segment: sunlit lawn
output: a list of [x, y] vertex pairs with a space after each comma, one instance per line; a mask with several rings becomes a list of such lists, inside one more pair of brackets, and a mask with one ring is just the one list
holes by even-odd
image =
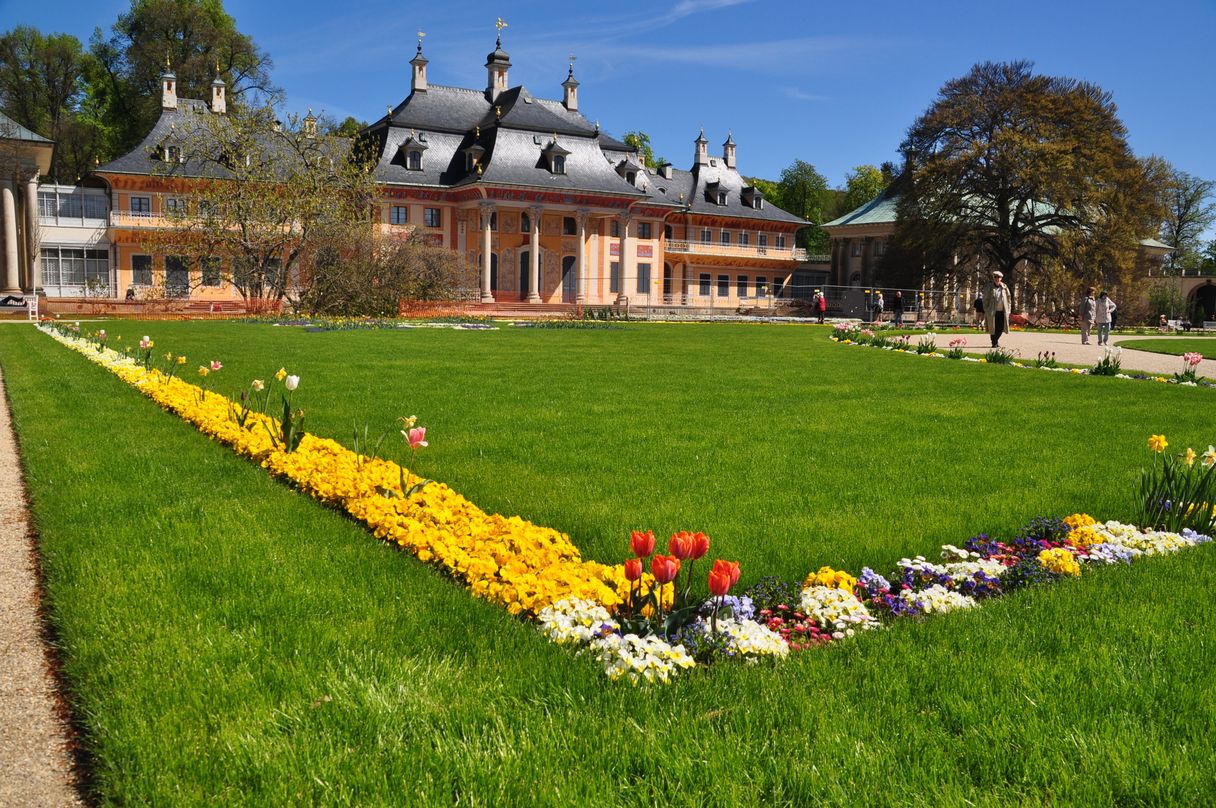
[[[1015, 596], [973, 612], [904, 625], [772, 666], [719, 666], [654, 690], [609, 684], [596, 669], [332, 512], [311, 503], [30, 328], [0, 329], [0, 355], [21, 439], [42, 547], [51, 615], [64, 647], [66, 677], [93, 757], [94, 789], [103, 802], [198, 804], [800, 804], [819, 799], [837, 803], [1199, 802], [1215, 791], [1212, 711], [1214, 555], [1208, 548]], [[328, 332], [226, 323], [111, 323], [111, 342], [153, 333], [158, 348], [225, 363], [215, 385], [231, 389], [283, 366], [303, 377], [297, 396], [311, 431], [347, 440], [354, 422], [387, 429], [398, 415], [418, 414], [431, 442], [418, 467], [484, 506], [568, 531], [589, 557], [620, 559], [632, 528], [705, 530], [719, 555], [742, 560], [744, 584], [771, 573], [798, 579], [820, 565], [879, 568], [982, 531], [1006, 535], [1033, 516], [1084, 510], [1103, 518], [1127, 518], [1148, 433], [1166, 433], [1174, 446], [1210, 444], [1213, 392], [916, 358], [832, 344], [821, 327], [654, 325], [611, 330]]]

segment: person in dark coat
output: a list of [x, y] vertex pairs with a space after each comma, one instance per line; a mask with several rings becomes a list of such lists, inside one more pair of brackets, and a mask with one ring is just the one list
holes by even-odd
[[903, 326], [904, 303], [902, 295], [902, 291], [896, 290], [892, 303], [892, 309], [894, 317], [894, 323], [897, 328]]

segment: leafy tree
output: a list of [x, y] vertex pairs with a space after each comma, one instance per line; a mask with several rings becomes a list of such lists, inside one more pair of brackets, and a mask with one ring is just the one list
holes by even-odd
[[798, 232], [798, 244], [812, 253], [826, 253], [829, 248], [829, 236], [820, 226], [824, 221], [824, 209], [830, 195], [826, 179], [810, 164], [801, 160], [796, 161], [782, 171], [779, 186], [780, 207], [811, 222], [811, 225]]
[[1180, 170], [1171, 168], [1166, 194], [1166, 214], [1162, 227], [1162, 241], [1176, 248], [1167, 259], [1167, 268], [1171, 270], [1196, 269], [1202, 264], [1201, 238], [1205, 230], [1216, 221], [1216, 202], [1214, 198], [1216, 182], [1199, 178]]
[[56, 142], [48, 176], [58, 181], [72, 182], [92, 168], [95, 153], [93, 147], [99, 133], [87, 115], [80, 111], [86, 96], [85, 76], [88, 60], [78, 39], [66, 34], [45, 35], [31, 27], [19, 26], [0, 36], [0, 101], [6, 114], [18, 123]]
[[841, 206], [846, 212], [853, 210], [865, 204], [881, 194], [886, 185], [882, 171], [871, 165], [859, 165], [846, 175], [846, 187]]
[[199, 115], [178, 129], [179, 160], [166, 161], [158, 177], [169, 192], [178, 194], [184, 203], [166, 211], [167, 227], [148, 229], [144, 245], [155, 253], [182, 257], [192, 267], [235, 286], [251, 309], [259, 310], [282, 300], [294, 303], [305, 294], [315, 275], [316, 263], [341, 259], [343, 247], [367, 240], [376, 227], [368, 215], [378, 197], [369, 161], [351, 152], [349, 141], [316, 131], [313, 119], [277, 121], [272, 108], [238, 109], [226, 115]]
[[885, 268], [903, 280], [918, 283], [928, 274], [952, 271], [955, 259], [1002, 272], [1013, 286], [1024, 266], [1033, 272], [1060, 263], [1082, 280], [1130, 281], [1135, 271], [1138, 240], [1155, 233], [1162, 216], [1160, 175], [1151, 164], [1133, 156], [1110, 95], [1097, 86], [1068, 78], [1036, 75], [1028, 61], [977, 64], [966, 76], [945, 83], [931, 107], [913, 123], [902, 146], [906, 167], [901, 179], [895, 244], [885, 260]]
[[632, 148], [637, 150], [645, 165], [651, 169], [668, 162], [661, 157], [657, 157], [654, 153], [649, 135], [640, 131], [630, 131], [623, 136], [623, 142]]
[[369, 126], [368, 122], [359, 120], [352, 116], [348, 116], [340, 123], [335, 125], [329, 131], [339, 136], [353, 138]]
[[210, 86], [218, 71], [228, 85], [229, 108], [260, 101], [277, 93], [269, 77], [271, 61], [268, 55], [236, 27], [235, 21], [224, 9], [222, 0], [133, 0], [129, 11], [119, 16], [107, 37], [97, 28], [90, 41], [90, 51], [100, 67], [91, 81], [98, 111], [110, 128], [114, 141], [108, 146], [111, 155], [124, 153], [137, 144], [151, 128], [160, 113], [160, 77], [168, 61], [177, 78], [178, 96], [210, 100]]

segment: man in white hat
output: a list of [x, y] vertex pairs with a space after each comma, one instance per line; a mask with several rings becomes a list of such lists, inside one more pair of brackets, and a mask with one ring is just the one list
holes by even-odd
[[991, 286], [985, 289], [984, 296], [984, 313], [987, 329], [990, 336], [992, 347], [998, 347], [1001, 336], [1009, 331], [1009, 316], [1012, 305], [1012, 300], [1009, 288], [1003, 281], [1003, 272], [997, 270], [992, 273], [993, 282]]

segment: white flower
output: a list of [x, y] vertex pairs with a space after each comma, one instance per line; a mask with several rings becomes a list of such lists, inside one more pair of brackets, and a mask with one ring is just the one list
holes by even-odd
[[294, 391], [298, 387], [300, 379], [299, 375], [288, 375], [285, 379], [284, 383], [285, 387], [288, 391]]
[[728, 636], [730, 649], [744, 656], [769, 656], [786, 657], [789, 652], [789, 647], [779, 634], [752, 620], [739, 620], [732, 617], [717, 620], [717, 627], [719, 632]]
[[562, 599], [540, 610], [537, 619], [542, 631], [552, 641], [559, 644], [585, 644], [604, 634], [617, 631], [618, 625], [605, 608], [595, 601], [576, 599]]
[[976, 606], [977, 602], [974, 598], [952, 591], [939, 584], [936, 584], [918, 592], [910, 590], [903, 590], [898, 597], [910, 605], [916, 605], [923, 614], [942, 613]]
[[822, 629], [834, 632], [847, 632], [855, 628], [864, 630], [878, 628], [880, 624], [869, 612], [863, 603], [851, 592], [819, 585], [814, 585], [803, 590], [801, 601], [802, 610], [817, 621]]

